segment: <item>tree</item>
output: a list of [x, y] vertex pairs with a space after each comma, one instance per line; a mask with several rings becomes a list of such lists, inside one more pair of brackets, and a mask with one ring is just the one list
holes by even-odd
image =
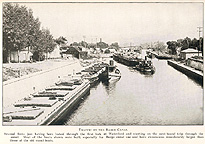
[[99, 48], [107, 48], [109, 45], [107, 43], [103, 42], [98, 42], [97, 45]]
[[3, 52], [4, 62], [9, 62], [10, 60], [10, 50], [14, 50], [18, 52], [26, 48], [28, 49], [28, 53], [29, 53], [31, 49], [33, 52], [37, 51], [37, 53], [41, 52], [49, 52], [53, 50], [54, 46], [54, 42], [53, 37], [50, 33], [50, 31], [45, 29], [41, 30], [40, 27], [40, 22], [38, 18], [36, 19], [34, 18], [32, 10], [24, 6], [20, 6], [19, 4], [13, 3], [3, 3]]
[[88, 43], [84, 41], [82, 41], [78, 43], [80, 44], [79, 45], [87, 48], [88, 47]]
[[119, 46], [118, 42], [114, 42], [116, 43], [112, 43], [110, 46], [110, 47], [116, 49], [114, 50], [119, 50]]
[[74, 42], [69, 45], [73, 46], [78, 46], [80, 45], [76, 42]]
[[165, 46], [164, 42], [155, 42], [153, 48], [154, 49], [157, 51], [158, 51], [158, 54], [160, 52], [164, 53], [166, 50], [166, 44]]
[[[14, 29], [15, 24], [13, 25], [12, 26], [12, 22], [14, 22], [15, 12], [14, 14], [14, 9], [15, 9], [13, 5], [10, 3], [3, 3], [3, 54], [4, 54], [3, 56], [5, 61], [10, 62], [10, 52], [13, 48], [14, 50], [15, 44], [15, 27]], [[5, 58], [6, 57], [8, 58]]]
[[177, 42], [175, 41], [168, 41], [167, 44], [168, 45], [168, 49], [172, 50], [171, 51], [171, 54], [176, 54]]
[[43, 28], [38, 35], [39, 35], [38, 40], [38, 44], [36, 48], [35, 47], [35, 51], [37, 54], [35, 55], [38, 55], [37, 59], [34, 60], [40, 60], [42, 56], [43, 57], [45, 56], [43, 56], [45, 52], [46, 56], [46, 60], [48, 57], [48, 52], [52, 52], [54, 50], [55, 44], [53, 37], [50, 33], [49, 29], [45, 29]]
[[199, 41], [198, 39], [198, 44], [197, 49], [202, 52], [202, 56], [203, 54], [203, 37], [200, 37]]
[[55, 41], [58, 45], [63, 44], [65, 44], [67, 40], [65, 37], [61, 36], [59, 38], [55, 39]]
[[183, 39], [178, 39], [177, 41], [177, 45], [178, 47], [182, 47], [182, 45]]
[[195, 38], [191, 40], [190, 44], [190, 48], [198, 49], [197, 48], [199, 44], [199, 41]]
[[87, 45], [89, 46], [87, 47], [92, 48], [96, 48], [96, 44], [92, 43], [91, 43]]
[[182, 50], [184, 50], [190, 47], [191, 41], [191, 39], [187, 37], [183, 39], [185, 40], [182, 41]]

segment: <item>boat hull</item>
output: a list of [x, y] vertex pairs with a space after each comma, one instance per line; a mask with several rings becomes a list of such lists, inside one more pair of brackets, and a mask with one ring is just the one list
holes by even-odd
[[[55, 99], [50, 99], [50, 95], [46, 96], [32, 97], [31, 100], [23, 100], [18, 102], [17, 104], [19, 103], [23, 106], [19, 107], [13, 106], [10, 113], [7, 112], [10, 111], [10, 108], [4, 110], [4, 115], [8, 117], [9, 116], [13, 117], [12, 118], [9, 122], [8, 120], [3, 122], [3, 125], [6, 125], [11, 126], [11, 125], [15, 126], [19, 125], [26, 126], [31, 125], [29, 126], [42, 125], [55, 125], [62, 124], [71, 113], [78, 105], [83, 99], [85, 97], [90, 93], [90, 83], [88, 80], [84, 80], [80, 85], [75, 85], [75, 88], [66, 91], [68, 91], [68, 92], [65, 96], [61, 97], [55, 97]], [[59, 87], [59, 91], [65, 91], [65, 90], [61, 90], [61, 86], [57, 86], [56, 84], [55, 88]], [[51, 90], [47, 87], [47, 91], [53, 91], [53, 89]], [[34, 105], [32, 106], [27, 106], [28, 103]], [[44, 104], [43, 107], [38, 104]], [[14, 116], [18, 116], [20, 118], [15, 118]], [[66, 87], [70, 87], [71, 89], [71, 86], [64, 86]]]
[[82, 89], [80, 89], [74, 98], [69, 101], [68, 101], [54, 114], [43, 123], [40, 125], [62, 125], [65, 121], [66, 123], [66, 121], [68, 117], [78, 106], [81, 102], [81, 101], [85, 99], [85, 97], [89, 95], [90, 91], [90, 84], [85, 85]]
[[113, 59], [118, 62], [128, 66], [134, 66], [138, 64], [140, 62], [138, 60], [128, 59], [122, 56], [118, 55], [113, 55]]

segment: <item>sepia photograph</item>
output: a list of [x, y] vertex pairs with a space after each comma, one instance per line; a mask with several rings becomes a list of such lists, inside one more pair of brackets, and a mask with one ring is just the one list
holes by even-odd
[[204, 124], [203, 66], [204, 2], [45, 2], [2, 2], [2, 126], [9, 126], [203, 126]]

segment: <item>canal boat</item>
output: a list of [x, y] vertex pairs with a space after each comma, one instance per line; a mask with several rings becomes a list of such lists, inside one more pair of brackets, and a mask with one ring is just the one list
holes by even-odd
[[113, 59], [118, 62], [128, 66], [134, 66], [139, 63], [140, 58], [136, 55], [138, 54], [131, 53], [125, 54], [127, 53], [116, 53], [114, 54], [113, 55]]
[[167, 54], [160, 54], [155, 56], [157, 57], [155, 58], [163, 60], [172, 59], [172, 56], [171, 56]]
[[134, 67], [133, 68], [141, 72], [141, 73], [148, 74], [154, 74], [155, 72], [155, 68], [150, 60], [142, 60], [138, 63], [140, 64], [138, 64]]
[[95, 82], [96, 84], [99, 80], [99, 74], [97, 73], [84, 73], [86, 74], [82, 74], [83, 78], [89, 80], [91, 87], [95, 85]]
[[151, 52], [147, 51], [147, 57], [151, 58], [156, 57], [158, 59], [164, 60], [168, 59], [172, 59], [172, 55], [171, 57], [170, 55], [165, 53], [161, 53]]
[[114, 61], [112, 60], [110, 60], [110, 65], [109, 63], [108, 69], [109, 81], [119, 80], [121, 77], [121, 73], [119, 69], [118, 69], [116, 65], [114, 65]]
[[95, 63], [88, 67], [87, 67], [80, 72], [80, 73], [84, 79], [86, 79], [90, 81], [91, 86], [93, 86], [96, 82], [101, 81], [107, 81], [109, 77], [108, 74], [108, 65], [106, 63], [102, 62], [103, 63]]
[[33, 93], [32, 95], [17, 102], [13, 105], [4, 109], [3, 112], [3, 125], [11, 125], [15, 126], [20, 125], [26, 126], [31, 125], [44, 125], [57, 124], [63, 122], [65, 119], [81, 101], [83, 97], [85, 97], [90, 91], [90, 85], [89, 81], [84, 79], [78, 78], [69, 77], [68, 79], [62, 79], [53, 85], [40, 91]]
[[113, 71], [109, 71], [109, 82], [113, 81], [118, 80], [121, 78], [121, 74], [120, 70], [115, 67], [115, 68]]

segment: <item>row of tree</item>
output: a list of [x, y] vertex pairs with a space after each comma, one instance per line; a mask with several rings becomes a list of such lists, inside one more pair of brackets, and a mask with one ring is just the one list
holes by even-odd
[[176, 41], [169, 41], [167, 42], [168, 48], [168, 50], [169, 48], [172, 54], [176, 54], [177, 52], [177, 48], [181, 48], [181, 50], [186, 50], [184, 49], [191, 48], [196, 49], [203, 52], [203, 39], [201, 36], [199, 40], [198, 40], [195, 38], [192, 39], [192, 40], [188, 37], [187, 37], [183, 39], [179, 39]]
[[88, 48], [97, 48], [104, 49], [110, 47], [108, 48], [113, 48], [117, 50], [119, 49], [119, 44], [117, 42], [113, 43], [110, 45], [104, 42], [97, 42], [96, 44], [92, 43], [88, 43], [84, 41], [80, 41], [82, 42], [74, 42], [69, 45], [76, 46], [82, 46]]
[[41, 24], [38, 18], [34, 18], [33, 13], [33, 11], [25, 6], [20, 6], [19, 4], [15, 3], [3, 3], [3, 56], [4, 62], [10, 62], [10, 52], [13, 51], [17, 51], [19, 54], [19, 51], [27, 49], [29, 53], [31, 50], [33, 53], [33, 58], [37, 60], [41, 59], [43, 55], [43, 53], [47, 53], [53, 51], [54, 48], [56, 43], [54, 41], [53, 37], [50, 32], [49, 29], [41, 28]]

